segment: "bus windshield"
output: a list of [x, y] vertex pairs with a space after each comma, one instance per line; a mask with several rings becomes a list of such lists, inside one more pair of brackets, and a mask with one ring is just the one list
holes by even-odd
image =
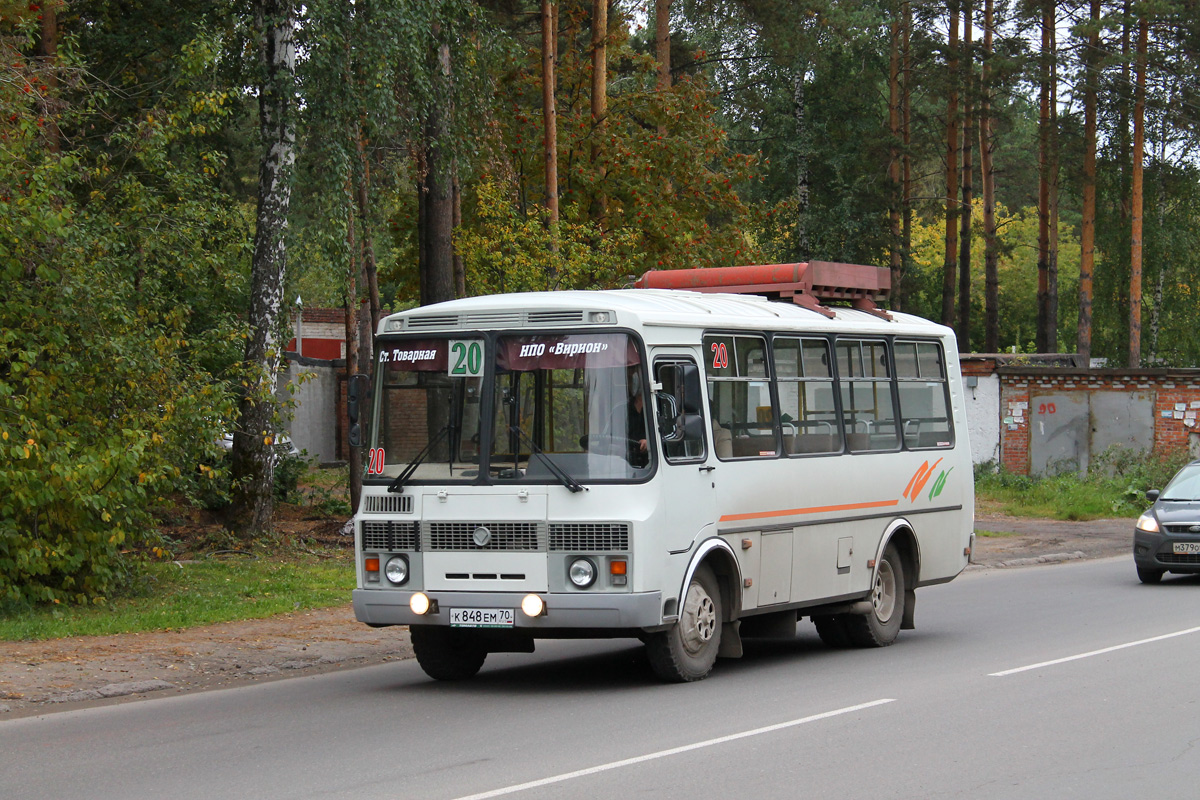
[[[638, 480], [650, 474], [652, 455], [643, 360], [631, 337], [624, 333], [595, 333], [500, 335], [494, 338], [430, 337], [382, 342], [378, 360], [376, 404], [368, 469], [368, 478], [403, 479], [403, 483], [560, 483]], [[484, 386], [485, 375], [491, 375], [491, 386]]]

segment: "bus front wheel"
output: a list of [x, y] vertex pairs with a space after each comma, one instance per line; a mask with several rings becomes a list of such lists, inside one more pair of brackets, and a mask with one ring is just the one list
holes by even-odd
[[870, 596], [871, 610], [863, 615], [847, 615], [844, 619], [847, 633], [852, 643], [860, 647], [882, 647], [892, 644], [898, 636], [904, 614], [904, 608], [906, 600], [904, 566], [896, 548], [889, 544], [877, 566]]
[[424, 625], [412, 625], [410, 629], [411, 640], [417, 661], [425, 673], [435, 679], [445, 681], [465, 680], [474, 676], [481, 668], [487, 656], [487, 650], [468, 633], [443, 627]]
[[717, 657], [723, 625], [723, 605], [716, 577], [708, 566], [701, 565], [694, 573], [684, 597], [678, 622], [668, 630], [650, 635], [646, 642], [647, 653], [653, 670], [662, 680], [670, 682], [688, 682], [702, 679], [709, 674]]

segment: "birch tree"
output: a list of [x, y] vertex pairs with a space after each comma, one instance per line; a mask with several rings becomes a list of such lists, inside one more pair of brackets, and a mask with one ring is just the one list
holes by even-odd
[[291, 197], [292, 169], [295, 159], [295, 44], [296, 10], [291, 0], [254, 0], [254, 25], [259, 39], [260, 81], [258, 85], [261, 156], [259, 166], [257, 224], [252, 253], [249, 331], [244, 358], [247, 378], [233, 441], [232, 464], [235, 495], [232, 521], [251, 534], [268, 531], [272, 527], [274, 471], [272, 457], [278, 410], [274, 395], [282, 351], [281, 331], [286, 251], [285, 237]]

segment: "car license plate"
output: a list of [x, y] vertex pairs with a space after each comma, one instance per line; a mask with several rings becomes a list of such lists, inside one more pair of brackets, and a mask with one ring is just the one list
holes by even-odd
[[1174, 554], [1200, 554], [1200, 542], [1176, 542], [1173, 546], [1173, 550]]
[[450, 610], [450, 626], [455, 627], [514, 627], [515, 613], [513, 609], [498, 608], [482, 609], [460, 608]]

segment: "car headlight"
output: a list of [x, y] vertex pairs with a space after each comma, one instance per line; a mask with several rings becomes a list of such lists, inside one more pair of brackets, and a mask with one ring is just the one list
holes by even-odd
[[568, 569], [568, 575], [572, 584], [579, 588], [586, 588], [592, 585], [596, 581], [597, 571], [595, 565], [590, 559], [584, 558], [576, 558], [570, 565]]
[[403, 556], [394, 556], [385, 563], [384, 573], [390, 583], [397, 585], [401, 585], [405, 583], [409, 576], [409, 565], [407, 559]]
[[1138, 518], [1135, 526], [1137, 530], [1156, 533], [1159, 532], [1159, 525], [1157, 520], [1153, 513], [1149, 511], [1144, 513]]

